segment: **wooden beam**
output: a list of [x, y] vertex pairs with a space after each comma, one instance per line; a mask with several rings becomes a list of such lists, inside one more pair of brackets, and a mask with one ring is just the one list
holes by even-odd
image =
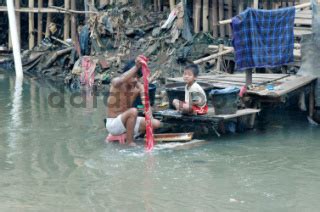
[[[68, 40], [66, 39], [70, 38], [70, 16], [69, 14], [65, 14], [64, 19], [64, 40]], [[64, 6], [67, 11], [70, 9], [70, 0], [66, 0], [64, 1], [65, 5]]]
[[[43, 33], [42, 26], [43, 22], [42, 20], [43, 16], [41, 12], [39, 12], [38, 15], [38, 25], [37, 29], [38, 33], [37, 40], [38, 45], [41, 44], [42, 38], [42, 31]], [[43, 6], [43, 0], [38, 0], [38, 7], [40, 10]]]
[[[34, 47], [35, 43], [35, 37], [33, 33], [34, 31], [34, 13], [30, 12], [28, 16], [29, 20], [28, 19], [29, 25], [29, 35], [28, 33], [29, 41], [29, 49], [32, 49]], [[29, 0], [28, 5], [31, 10], [34, 6], [34, 0]]]
[[[16, 12], [29, 13], [64, 13], [71, 13], [82, 14], [86, 14], [90, 13], [91, 14], [96, 14], [100, 12], [92, 11], [78, 11], [70, 10], [66, 11], [64, 8], [52, 6], [53, 7], [47, 8], [25, 8], [15, 9]], [[7, 7], [3, 6], [0, 6], [0, 12], [7, 12]]]
[[209, 0], [203, 0], [203, 9], [202, 24], [202, 28], [203, 26], [202, 31], [204, 32], [208, 32], [209, 30], [208, 18], [209, 14]]

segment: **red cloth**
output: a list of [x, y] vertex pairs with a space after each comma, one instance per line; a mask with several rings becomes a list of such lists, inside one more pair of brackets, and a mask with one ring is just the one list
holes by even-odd
[[144, 109], [145, 113], [146, 131], [146, 142], [145, 147], [148, 152], [152, 151], [152, 150], [154, 146], [154, 141], [153, 130], [152, 121], [150, 115], [150, 111], [149, 92], [149, 85], [148, 78], [150, 74], [150, 71], [147, 64], [148, 60], [146, 57], [142, 56], [143, 61], [142, 66], [142, 70], [144, 85], [145, 104]]
[[192, 107], [193, 112], [196, 112], [198, 116], [199, 115], [203, 115], [208, 113], [208, 105], [206, 104], [205, 106], [201, 107], [194, 105]]

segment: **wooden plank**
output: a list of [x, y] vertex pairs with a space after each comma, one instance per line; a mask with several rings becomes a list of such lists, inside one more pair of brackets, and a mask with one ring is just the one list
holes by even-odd
[[249, 108], [245, 109], [242, 109], [237, 111], [236, 114], [232, 114], [220, 115], [215, 115], [211, 117], [216, 118], [223, 118], [221, 119], [225, 120], [231, 119], [244, 116], [249, 115], [255, 114], [261, 111], [259, 110], [261, 109], [254, 109]]
[[282, 89], [270, 91], [268, 90], [257, 91], [251, 90], [253, 91], [248, 91], [248, 93], [255, 94], [260, 96], [275, 97], [275, 98], [280, 97], [289, 93], [295, 90], [303, 87], [308, 84], [317, 79], [316, 77], [308, 76], [302, 76], [294, 75], [287, 78], [278, 81], [276, 82], [281, 82], [280, 87]]
[[312, 26], [312, 19], [303, 19], [297, 18], [294, 20], [294, 24], [297, 25], [303, 25]]

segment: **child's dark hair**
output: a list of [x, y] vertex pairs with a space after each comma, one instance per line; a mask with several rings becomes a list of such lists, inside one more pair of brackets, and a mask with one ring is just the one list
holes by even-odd
[[[121, 73], [124, 73], [128, 71], [133, 67], [135, 66], [135, 60], [129, 60], [125, 65], [122, 70], [124, 71]], [[142, 77], [142, 73], [141, 68], [137, 71], [137, 74], [139, 78]]]
[[191, 70], [194, 76], [197, 77], [199, 74], [199, 69], [198, 65], [192, 64], [188, 65], [183, 69], [186, 70]]

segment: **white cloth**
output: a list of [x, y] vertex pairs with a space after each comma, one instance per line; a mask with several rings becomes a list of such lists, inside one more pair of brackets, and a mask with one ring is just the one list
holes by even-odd
[[[127, 130], [124, 125], [121, 119], [121, 114], [114, 118], [107, 118], [106, 127], [107, 131], [111, 134], [117, 136], [115, 135], [120, 135], [125, 133]], [[141, 122], [144, 118], [145, 117], [137, 117], [136, 123], [134, 129], [134, 136], [138, 136], [139, 134], [139, 130]]]
[[200, 99], [200, 104], [199, 104], [196, 106], [202, 107], [206, 105], [207, 104], [207, 100], [206, 95], [202, 87], [196, 82], [194, 82], [189, 88], [188, 85], [186, 85], [185, 90], [185, 102], [188, 104], [192, 104], [192, 100], [199, 101]]

